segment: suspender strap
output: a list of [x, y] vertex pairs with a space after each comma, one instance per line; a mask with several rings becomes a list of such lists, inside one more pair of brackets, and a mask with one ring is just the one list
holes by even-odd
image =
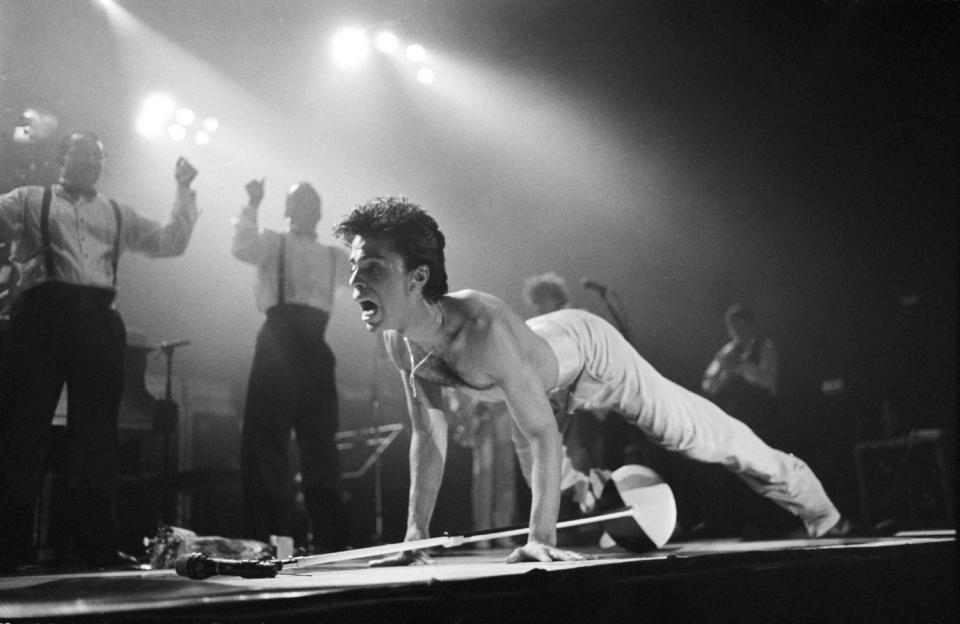
[[[54, 279], [56, 274], [49, 231], [49, 215], [52, 196], [52, 188], [48, 185], [44, 190], [41, 208], [41, 220], [40, 224], [45, 266], [48, 279]], [[116, 222], [116, 232], [112, 256], [113, 288], [116, 289], [118, 273], [118, 268], [121, 243], [121, 236], [122, 220], [120, 208], [116, 200], [110, 199]]]
[[282, 232], [281, 235], [278, 262], [278, 290], [277, 305], [285, 305], [285, 254], [286, 238]]
[[116, 290], [118, 275], [118, 268], [121, 245], [121, 231], [122, 221], [121, 212], [117, 201], [111, 198], [109, 201], [113, 209], [116, 223], [116, 231], [114, 248], [112, 258], [113, 282], [112, 282], [114, 290]]
[[52, 196], [52, 187], [46, 186], [43, 193], [41, 208], [41, 220], [40, 224], [45, 266], [48, 279], [54, 279], [56, 272], [52, 252], [49, 231], [49, 215]]

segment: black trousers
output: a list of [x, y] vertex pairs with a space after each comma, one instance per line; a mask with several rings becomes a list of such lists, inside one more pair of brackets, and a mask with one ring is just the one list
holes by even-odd
[[95, 565], [116, 557], [118, 528], [114, 509], [118, 450], [118, 412], [123, 390], [123, 372], [126, 332], [120, 316], [111, 306], [115, 292], [111, 290], [52, 283], [37, 286], [23, 293], [13, 310], [0, 357], [0, 505], [0, 564], [8, 566], [32, 561], [33, 530], [36, 505], [44, 474], [51, 433], [51, 421], [65, 383], [68, 395], [67, 454], [64, 464], [66, 508], [71, 517], [65, 525], [71, 527], [67, 553], [58, 553], [61, 557]]
[[334, 437], [339, 425], [338, 397], [335, 381], [335, 357], [323, 338], [328, 315], [319, 309], [298, 305], [284, 305], [271, 308], [257, 338], [244, 415], [241, 464], [246, 512], [251, 537], [266, 541], [271, 534], [285, 534], [293, 496], [293, 481], [288, 456], [291, 429], [296, 435], [303, 492], [318, 551], [341, 550], [349, 541], [344, 507], [337, 489], [340, 472], [339, 461]]

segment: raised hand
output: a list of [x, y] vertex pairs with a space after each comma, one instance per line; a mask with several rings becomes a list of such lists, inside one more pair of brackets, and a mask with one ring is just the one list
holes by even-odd
[[179, 187], [188, 188], [198, 173], [191, 163], [181, 156], [176, 162], [175, 171], [175, 178]]
[[246, 191], [248, 195], [248, 201], [250, 206], [258, 207], [264, 197], [265, 191], [264, 186], [265, 178], [258, 179], [260, 180], [255, 179], [248, 182], [245, 186]]

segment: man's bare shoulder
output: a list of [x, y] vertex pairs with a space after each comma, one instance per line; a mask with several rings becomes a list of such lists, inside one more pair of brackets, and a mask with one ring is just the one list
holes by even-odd
[[496, 309], [508, 307], [504, 301], [494, 295], [483, 291], [472, 289], [463, 289], [447, 294], [446, 296], [471, 309], [482, 309], [487, 308]]
[[461, 322], [453, 343], [453, 351], [461, 355], [468, 354], [473, 358], [469, 365], [483, 369], [500, 368], [505, 362], [504, 358], [506, 353], [526, 350], [535, 336], [520, 317], [502, 300], [495, 296], [481, 291], [466, 290], [451, 294], [451, 298], [457, 307]]
[[462, 328], [475, 336], [484, 334], [498, 327], [502, 328], [511, 326], [522, 321], [503, 300], [491, 294], [479, 290], [465, 289], [446, 295], [453, 302], [462, 321]]

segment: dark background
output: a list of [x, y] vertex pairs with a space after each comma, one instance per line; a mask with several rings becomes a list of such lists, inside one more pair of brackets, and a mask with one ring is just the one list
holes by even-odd
[[[337, 217], [372, 195], [407, 194], [434, 214], [447, 234], [451, 289], [475, 287], [495, 294], [526, 314], [519, 292], [525, 276], [553, 269], [570, 280], [574, 304], [607, 315], [601, 300], [577, 286], [582, 275], [596, 279], [622, 294], [641, 353], [666, 375], [693, 390], [714, 352], [726, 340], [721, 314], [735, 300], [749, 303], [780, 348], [782, 409], [787, 447], [808, 458], [845, 507], [856, 505], [852, 444], [918, 428], [942, 427], [952, 442], [956, 416], [956, 319], [960, 94], [958, 4], [917, 2], [409, 1], [182, 0], [118, 2], [141, 30], [123, 35], [96, 1], [1, 0], [0, 10], [0, 190], [49, 178], [53, 139], [27, 148], [9, 140], [24, 107], [41, 107], [60, 118], [58, 137], [74, 128], [96, 129], [107, 142], [109, 156], [101, 187], [162, 220], [172, 195], [172, 160], [184, 152], [202, 171], [196, 183], [203, 215], [186, 256], [173, 261], [123, 261], [118, 304], [127, 322], [157, 340], [190, 336], [194, 343], [178, 363], [178, 374], [244, 386], [259, 318], [252, 302], [253, 271], [229, 257], [230, 220], [245, 199], [242, 186], [251, 177], [268, 177], [264, 223], [278, 228], [283, 188], [301, 179], [313, 180], [325, 196], [324, 241]], [[344, 395], [346, 427], [402, 421], [393, 374], [359, 324], [355, 307], [342, 296], [329, 331]], [[388, 25], [406, 40], [419, 40], [438, 60], [438, 83], [424, 89], [377, 57], [354, 74], [329, 69], [324, 44], [336, 25]], [[150, 89], [166, 89], [223, 121], [208, 150], [145, 141], [132, 127], [141, 100]], [[898, 417], [892, 430], [880, 424], [884, 400]], [[842, 379], [843, 392], [825, 395], [822, 383]], [[368, 405], [374, 394], [386, 400], [377, 414]]]

